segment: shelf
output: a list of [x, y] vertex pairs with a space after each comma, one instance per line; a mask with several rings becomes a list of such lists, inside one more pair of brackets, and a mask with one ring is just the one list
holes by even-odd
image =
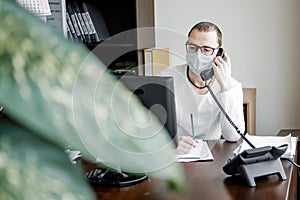
[[[123, 68], [116, 64], [129, 62], [132, 63], [136, 66], [142, 65], [144, 61], [142, 54], [143, 49], [155, 47], [155, 36], [154, 29], [146, 32], [137, 30], [137, 28], [148, 27], [154, 27], [154, 0], [129, 0], [125, 1], [113, 0], [103, 0], [99, 1], [95, 0], [66, 0], [66, 3], [71, 2], [69, 3], [75, 2], [80, 3], [85, 2], [87, 6], [97, 32], [101, 32], [101, 26], [105, 25], [108, 32], [108, 40], [105, 40], [98, 43], [91, 43], [85, 44], [91, 51], [99, 45], [104, 48], [117, 48], [124, 49], [128, 48], [128, 52], [117, 57], [117, 59], [109, 64], [108, 68], [113, 70]], [[105, 59], [103, 55], [95, 53], [95, 55], [101, 60]], [[127, 66], [124, 66], [125, 69]]]

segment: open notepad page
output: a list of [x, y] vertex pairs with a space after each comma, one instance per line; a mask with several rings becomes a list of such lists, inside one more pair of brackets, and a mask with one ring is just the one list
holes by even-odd
[[214, 159], [212, 154], [207, 143], [208, 142], [206, 142], [202, 140], [198, 140], [198, 146], [197, 146], [190, 151], [190, 152], [186, 154], [180, 155], [177, 156], [177, 161], [180, 162], [184, 162], [201, 161], [211, 161]]
[[[290, 134], [286, 136], [261, 136], [251, 135], [247, 134], [246, 137], [256, 148], [266, 146], [272, 146], [276, 147], [280, 146], [284, 144], [288, 144], [288, 147], [286, 151], [281, 157], [284, 158], [293, 158], [295, 154], [296, 151], [297, 137], [292, 137], [291, 134]], [[246, 142], [244, 141], [234, 150], [234, 154], [236, 155], [242, 152], [247, 149], [251, 149], [250, 145]]]

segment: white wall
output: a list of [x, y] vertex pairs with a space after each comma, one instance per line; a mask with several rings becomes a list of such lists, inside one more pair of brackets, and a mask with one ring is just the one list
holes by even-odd
[[232, 61], [232, 73], [234, 77], [243, 83], [243, 87], [257, 87], [256, 129], [257, 135], [276, 135], [281, 128], [300, 128], [300, 42], [300, 0], [294, 0], [285, 1], [279, 0], [229, 0], [225, 1], [215, 0], [204, 1], [200, 0], [155, 0], [155, 21], [157, 29], [168, 30], [169, 36], [164, 30], [162, 35], [158, 30], [156, 37], [156, 47], [170, 47], [172, 52], [169, 64], [173, 65], [183, 63], [185, 54], [184, 45], [188, 31], [193, 25], [199, 21], [207, 20], [216, 23], [221, 29], [223, 33], [223, 46], [230, 56]]

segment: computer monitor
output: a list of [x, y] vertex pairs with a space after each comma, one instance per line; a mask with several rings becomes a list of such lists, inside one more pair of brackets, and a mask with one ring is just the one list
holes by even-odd
[[[172, 77], [164, 77], [123, 75], [118, 77], [121, 82], [140, 99], [143, 104], [153, 113], [164, 126], [168, 132], [176, 147], [177, 145], [177, 132], [176, 109], [175, 104], [174, 85]], [[115, 186], [120, 187], [133, 185], [143, 181], [147, 179], [147, 176], [142, 174], [135, 174], [111, 170], [104, 168], [97, 168], [91, 170], [86, 173], [86, 179], [91, 183], [100, 186]]]
[[126, 87], [135, 94], [148, 109], [154, 114], [155, 114], [158, 119], [164, 126], [167, 130], [171, 138], [177, 147], [177, 130], [176, 111], [174, 90], [174, 86], [173, 77], [146, 76], [129, 76], [125, 75], [120, 77], [119, 76], [119, 80], [123, 82]]

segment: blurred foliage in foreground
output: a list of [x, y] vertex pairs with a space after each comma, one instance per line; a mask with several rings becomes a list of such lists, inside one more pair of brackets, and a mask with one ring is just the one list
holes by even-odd
[[[130, 93], [110, 75], [105, 72], [105, 66], [86, 50], [83, 46], [64, 39], [51, 30], [38, 19], [21, 8], [14, 1], [0, 0], [0, 105], [4, 106], [7, 117], [0, 118], [0, 199], [31, 199], [94, 199], [93, 195], [84, 179], [79, 169], [72, 165], [64, 151], [67, 146], [80, 151], [86, 159], [100, 162], [112, 168], [120, 166], [122, 170], [129, 172], [138, 172], [169, 181], [175, 190], [182, 190], [184, 178], [180, 165], [176, 163], [173, 153], [174, 147], [167, 133], [158, 122], [141, 104], [136, 98], [132, 98]], [[130, 98], [131, 105], [127, 105]]]

